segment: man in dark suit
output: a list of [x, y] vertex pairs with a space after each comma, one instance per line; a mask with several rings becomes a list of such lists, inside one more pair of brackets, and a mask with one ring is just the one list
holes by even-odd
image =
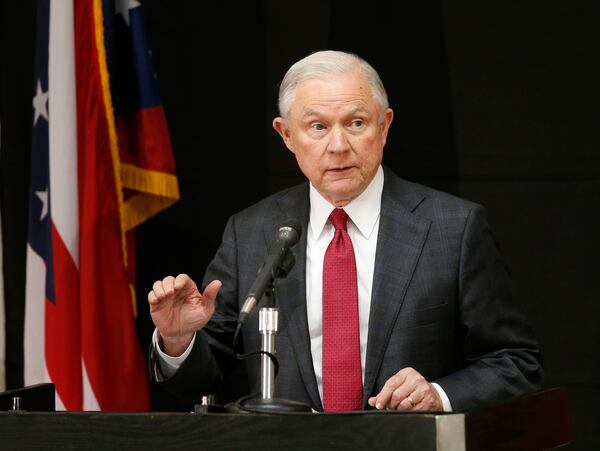
[[[155, 388], [187, 407], [232, 380], [239, 387], [257, 387], [260, 369], [254, 359], [240, 369], [231, 355], [232, 338], [240, 308], [280, 224], [289, 217], [299, 218], [304, 231], [298, 244], [292, 248], [297, 262], [286, 278], [275, 281], [281, 315], [277, 346], [280, 369], [276, 384], [278, 397], [306, 402], [316, 410], [337, 411], [363, 408], [446, 411], [472, 409], [541, 388], [543, 375], [537, 343], [525, 318], [513, 303], [508, 275], [488, 226], [482, 206], [401, 179], [381, 165], [387, 133], [394, 116], [376, 70], [355, 55], [329, 51], [312, 54], [292, 66], [282, 81], [279, 99], [280, 115], [272, 124], [296, 158], [309, 183], [280, 192], [233, 216], [228, 222], [220, 249], [206, 271], [203, 294], [186, 274], [156, 282], [148, 297], [155, 328], [151, 373]], [[243, 329], [243, 346], [246, 351], [260, 349], [256, 314]]]

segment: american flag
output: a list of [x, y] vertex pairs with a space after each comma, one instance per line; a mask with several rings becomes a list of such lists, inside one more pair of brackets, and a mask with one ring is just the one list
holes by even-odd
[[25, 383], [54, 382], [57, 393], [57, 408], [71, 410], [146, 410], [149, 405], [144, 357], [135, 334], [135, 249], [133, 230], [140, 223], [177, 200], [179, 195], [171, 146], [150, 52], [144, 34], [141, 4], [134, 0], [38, 0], [38, 7], [33, 105], [33, 122], [27, 268], [25, 335]]

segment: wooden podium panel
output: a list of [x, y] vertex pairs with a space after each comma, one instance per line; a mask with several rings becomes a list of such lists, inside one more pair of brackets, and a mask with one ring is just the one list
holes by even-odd
[[423, 450], [453, 451], [481, 449], [545, 449], [559, 446], [570, 441], [570, 427], [566, 410], [566, 390], [554, 389], [488, 409], [474, 412], [445, 414], [385, 412], [376, 411], [342, 414], [241, 414], [219, 413], [200, 414], [172, 413], [0, 412], [0, 449], [5, 450], [85, 450], [108, 449], [147, 450], [156, 449], [236, 450]]

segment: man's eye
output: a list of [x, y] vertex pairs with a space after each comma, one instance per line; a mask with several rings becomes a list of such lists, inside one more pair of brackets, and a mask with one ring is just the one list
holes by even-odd
[[319, 123], [314, 123], [316, 124], [312, 124], [311, 128], [317, 131], [321, 131], [325, 129], [325, 127], [324, 125]]
[[364, 121], [360, 119], [355, 119], [357, 120], [353, 120], [351, 124], [354, 128], [359, 128], [363, 126], [364, 125]]

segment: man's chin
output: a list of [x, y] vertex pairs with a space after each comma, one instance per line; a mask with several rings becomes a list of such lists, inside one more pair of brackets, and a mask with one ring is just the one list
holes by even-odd
[[344, 180], [337, 180], [328, 184], [324, 197], [326, 197], [328, 201], [337, 206], [344, 206], [355, 198], [361, 193], [358, 185], [355, 180], [342, 179]]

